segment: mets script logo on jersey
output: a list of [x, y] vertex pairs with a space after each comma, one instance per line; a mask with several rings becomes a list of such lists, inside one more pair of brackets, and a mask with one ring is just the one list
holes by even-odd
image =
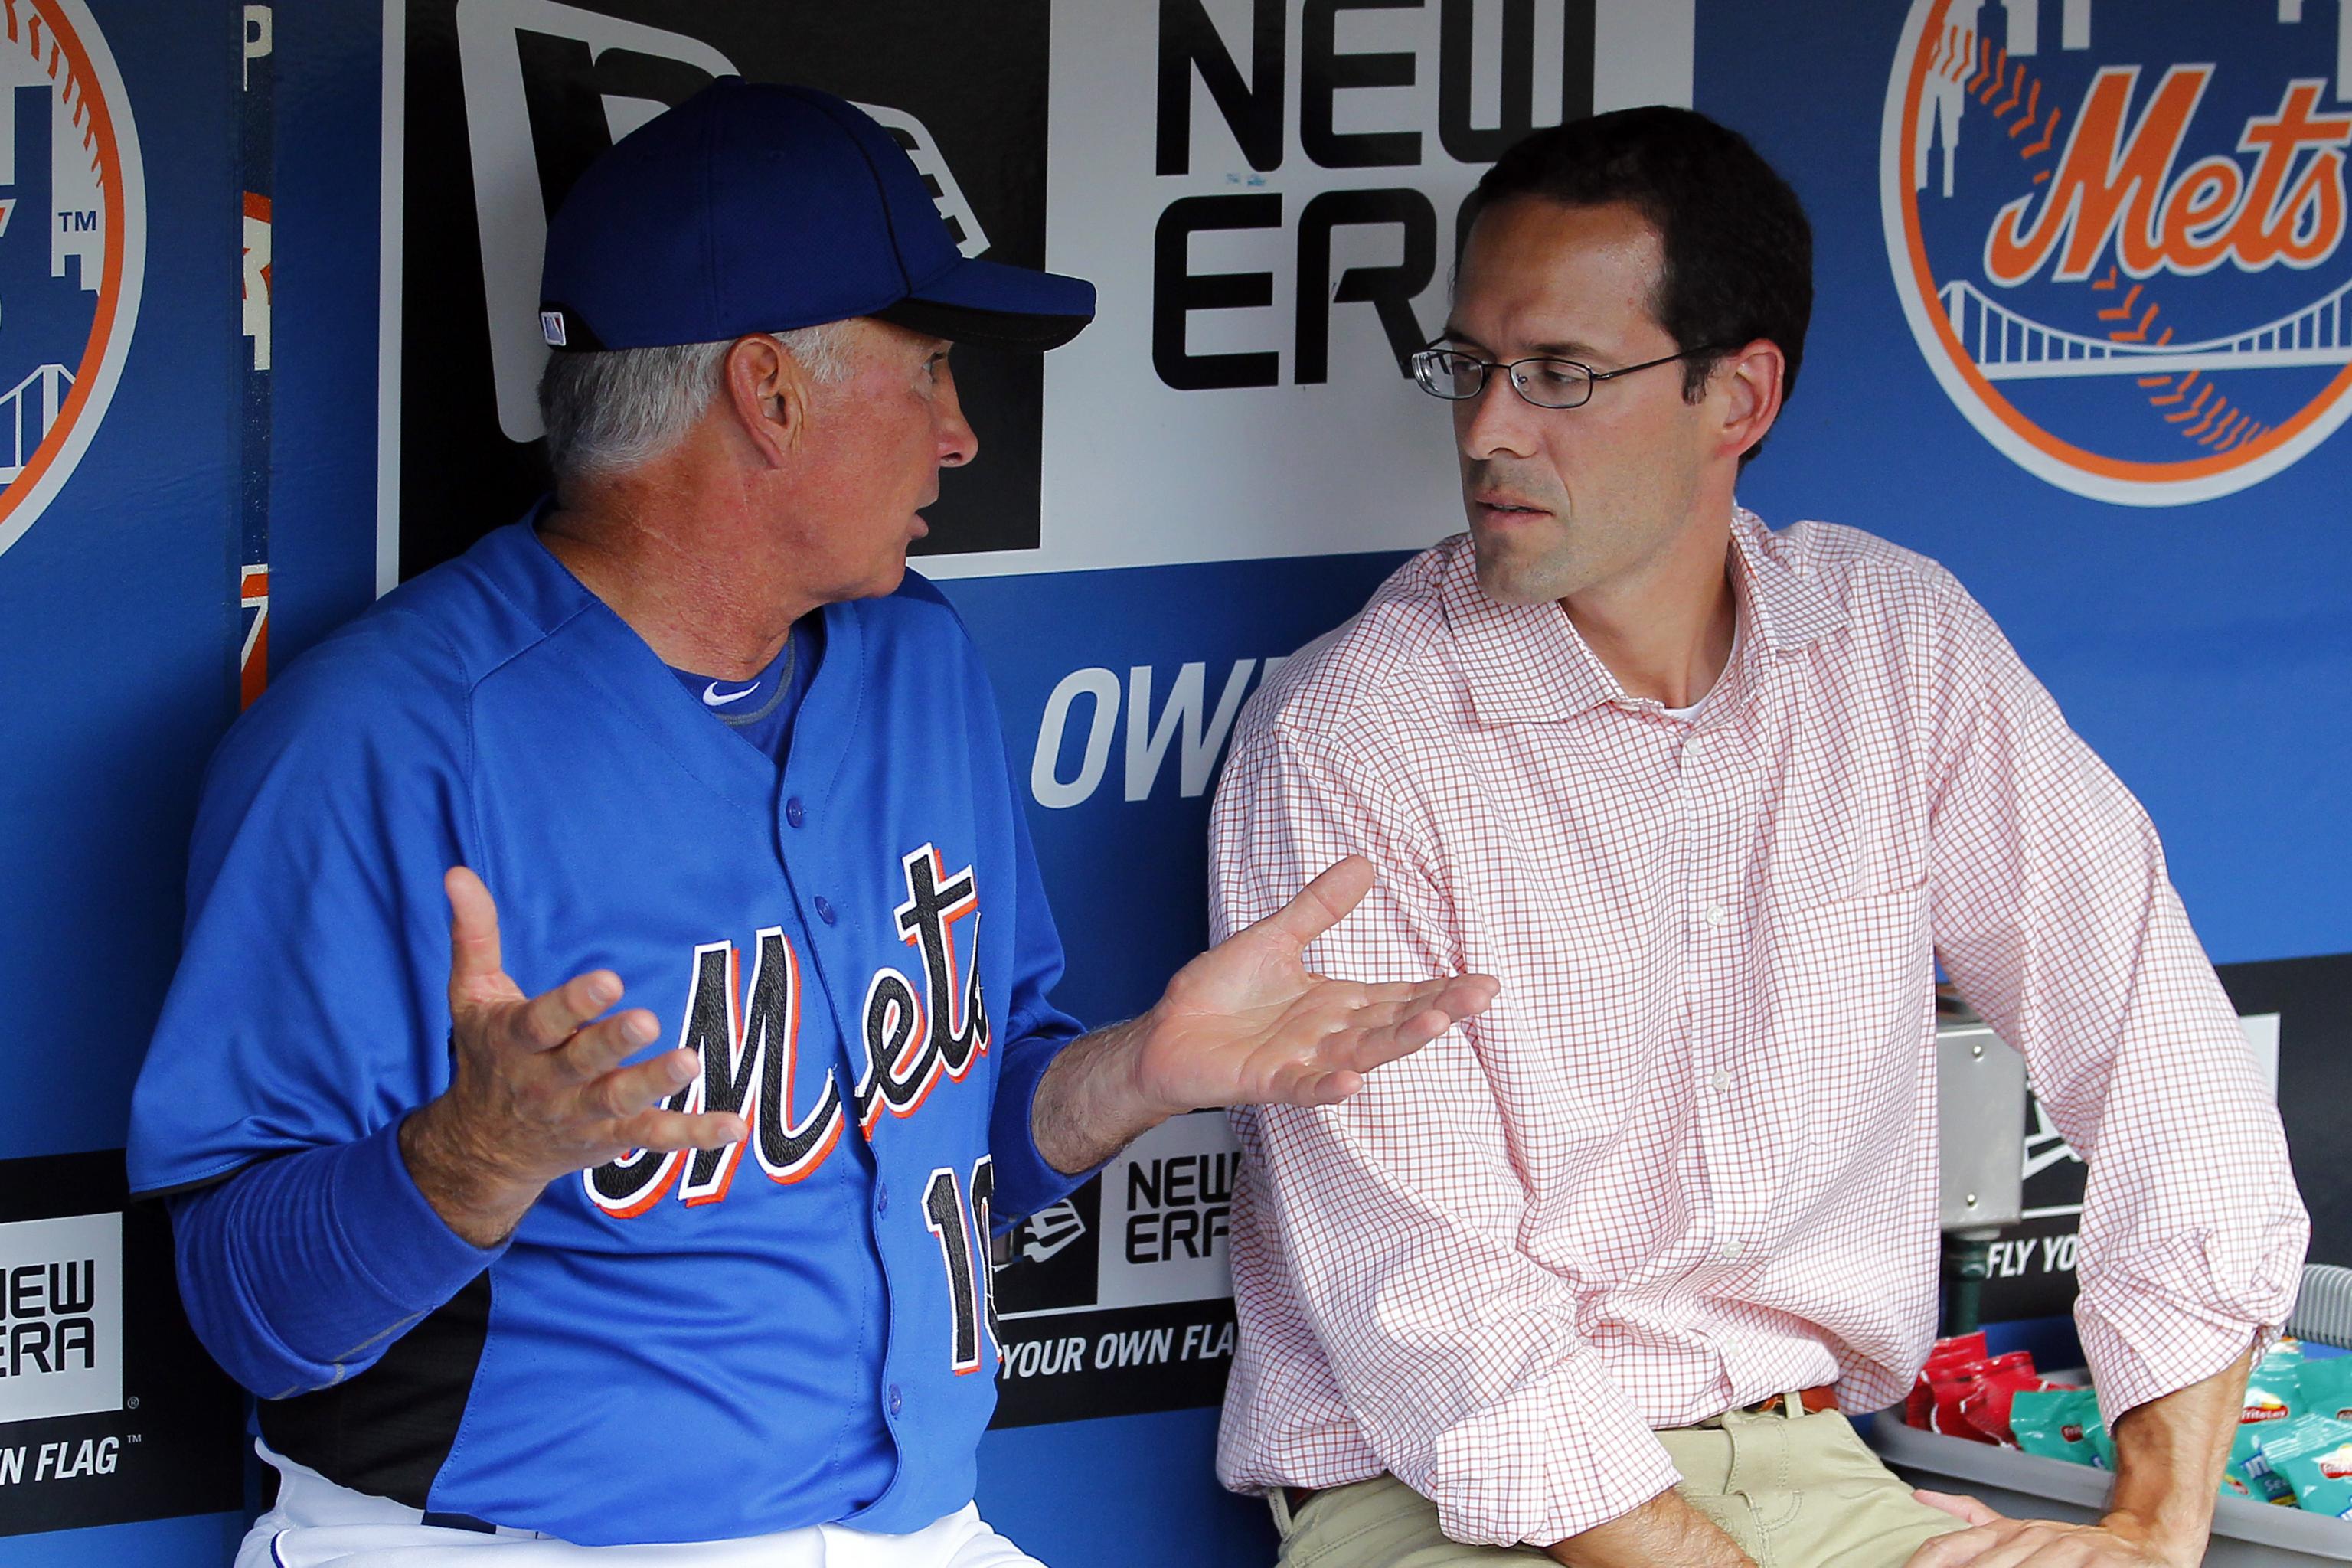
[[0, 552], [22, 537], [68, 479], [104, 416], [120, 377], [137, 313], [144, 260], [144, 181], [131, 110], [111, 56], [82, 0], [0, 0]]
[[2030, 472], [2075, 493], [2127, 505], [2176, 505], [2233, 492], [2293, 465], [2352, 413], [2352, 249], [2346, 246], [2345, 147], [2352, 141], [2352, 5], [2308, 0], [1914, 0], [1890, 80], [1881, 140], [1882, 213], [1890, 262], [1912, 332], [1946, 392], [1982, 436]]
[[[741, 1113], [751, 1124], [751, 1139], [719, 1150], [659, 1153], [643, 1150], [583, 1173], [587, 1194], [601, 1209], [621, 1218], [644, 1214], [676, 1184], [677, 1197], [690, 1205], [724, 1200], [747, 1148], [769, 1180], [789, 1185], [815, 1171], [834, 1149], [849, 1116], [870, 1140], [882, 1115], [912, 1116], [941, 1078], [961, 1081], [991, 1044], [977, 955], [978, 894], [971, 868], [947, 875], [935, 847], [928, 844], [902, 858], [901, 868], [908, 897], [895, 910], [897, 932], [921, 959], [920, 985], [893, 966], [877, 967], [867, 983], [854, 1056], [863, 1058], [858, 1081], [845, 1093], [831, 1068], [808, 1106], [793, 1101], [803, 989], [799, 957], [781, 926], [759, 931], [749, 985], [740, 981], [740, 954], [730, 941], [696, 947], [678, 1044], [701, 1055], [703, 1074], [665, 1102], [674, 1110]], [[971, 956], [959, 967], [955, 925], [970, 916]]]

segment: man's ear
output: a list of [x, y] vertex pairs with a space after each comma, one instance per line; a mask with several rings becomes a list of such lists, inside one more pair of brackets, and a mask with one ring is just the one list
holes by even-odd
[[1768, 339], [1758, 339], [1720, 359], [1710, 379], [1710, 389], [1721, 406], [1720, 441], [1735, 459], [1761, 442], [1776, 422], [1782, 405], [1787, 359], [1779, 346]]
[[741, 434], [772, 467], [782, 467], [799, 447], [809, 421], [814, 384], [803, 365], [772, 335], [750, 334], [733, 342], [721, 363], [725, 397]]

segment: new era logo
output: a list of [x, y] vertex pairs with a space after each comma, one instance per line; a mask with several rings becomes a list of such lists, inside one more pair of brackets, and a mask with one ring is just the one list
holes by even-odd
[[122, 1221], [119, 1212], [0, 1225], [0, 1424], [118, 1409], [122, 1398], [121, 1281]]
[[540, 317], [544, 342], [551, 347], [566, 347], [567, 338], [564, 318], [561, 311], [541, 311]]

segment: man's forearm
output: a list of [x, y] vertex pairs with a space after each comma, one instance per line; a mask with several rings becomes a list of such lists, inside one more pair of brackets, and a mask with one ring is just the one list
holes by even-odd
[[310, 1150], [248, 1167], [223, 1183], [170, 1199], [184, 1303], [204, 1343], [239, 1383], [266, 1398], [328, 1384], [364, 1370], [408, 1324], [447, 1300], [493, 1259], [452, 1233], [405, 1178], [391, 1131], [358, 1142]]
[[399, 1147], [415, 1186], [447, 1226], [473, 1247], [487, 1248], [504, 1244], [547, 1184], [506, 1175], [492, 1156], [499, 1152], [470, 1143], [446, 1095], [404, 1117], [398, 1131]]
[[1087, 1034], [1063, 1049], [1040, 1079], [1032, 1108], [1032, 1131], [1039, 1153], [1057, 1170], [1073, 1174], [1100, 1164], [1137, 1137], [1183, 1108], [1163, 1108], [1149, 1103], [1137, 1085], [1136, 1071], [1142, 1034], [1150, 1026], [1148, 1016]]
[[2117, 1456], [2117, 1476], [2105, 1525], [2174, 1562], [2192, 1563], [2200, 1558], [2208, 1538], [2221, 1474], [2241, 1418], [2252, 1350], [2231, 1366], [2200, 1382], [2138, 1405], [2117, 1418], [2113, 1428]]
[[1675, 1490], [1669, 1489], [1618, 1518], [1547, 1547], [1553, 1560], [1570, 1568], [1752, 1568], [1751, 1561], [1728, 1535]]

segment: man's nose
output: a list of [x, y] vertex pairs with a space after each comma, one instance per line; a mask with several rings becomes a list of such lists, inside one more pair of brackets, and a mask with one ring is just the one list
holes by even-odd
[[935, 400], [935, 435], [940, 463], [944, 467], [961, 467], [973, 461], [978, 448], [978, 437], [962, 414], [950, 370], [944, 363], [940, 368], [940, 382]]
[[1524, 458], [1533, 456], [1538, 444], [1534, 421], [1543, 412], [1531, 406], [1513, 388], [1506, 373], [1498, 368], [1489, 373], [1487, 381], [1476, 396], [1454, 404], [1458, 444], [1464, 456], [1473, 460], [1486, 460], [1503, 456]]

